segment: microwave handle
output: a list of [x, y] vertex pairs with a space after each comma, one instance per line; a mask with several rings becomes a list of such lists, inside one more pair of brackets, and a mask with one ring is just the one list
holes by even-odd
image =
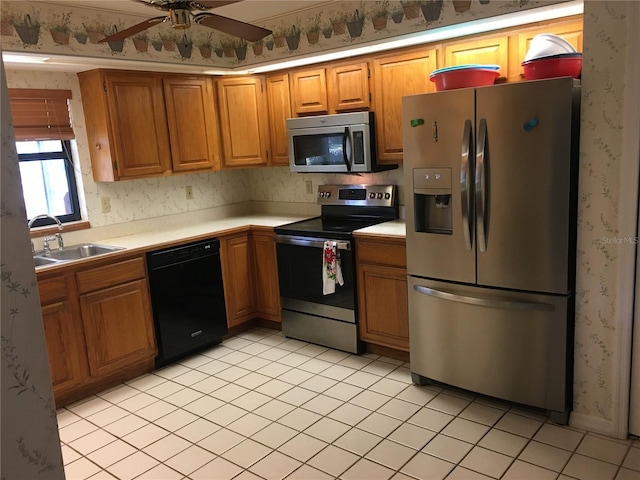
[[351, 172], [351, 164], [348, 157], [347, 152], [347, 140], [350, 136], [349, 127], [345, 125], [345, 130], [343, 136], [342, 148], [343, 154], [344, 163], [345, 163], [348, 172]]

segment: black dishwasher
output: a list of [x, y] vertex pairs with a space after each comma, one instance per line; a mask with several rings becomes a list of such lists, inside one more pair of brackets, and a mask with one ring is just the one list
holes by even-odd
[[147, 263], [156, 337], [159, 351], [156, 360], [156, 367], [163, 366], [180, 358], [221, 342], [222, 338], [227, 332], [227, 324], [220, 256], [220, 244], [218, 239], [210, 239], [147, 253]]

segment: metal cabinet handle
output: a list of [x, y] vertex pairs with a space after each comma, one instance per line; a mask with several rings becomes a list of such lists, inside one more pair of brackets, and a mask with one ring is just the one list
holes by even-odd
[[460, 295], [443, 290], [439, 290], [415, 284], [413, 288], [416, 292], [437, 298], [449, 301], [485, 307], [512, 310], [543, 311], [551, 311], [555, 310], [554, 305], [545, 303], [525, 302], [492, 298], [484, 298]]

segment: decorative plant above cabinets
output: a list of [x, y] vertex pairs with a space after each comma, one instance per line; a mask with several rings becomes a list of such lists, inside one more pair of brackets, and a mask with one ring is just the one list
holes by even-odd
[[372, 1], [337, 1], [300, 11], [295, 15], [285, 15], [262, 22], [251, 22], [274, 31], [271, 35], [251, 43], [196, 24], [185, 30], [175, 30], [166, 22], [128, 38], [102, 44], [97, 42], [108, 36], [140, 22], [140, 17], [93, 9], [46, 4], [24, 0], [16, 1], [7, 0], [0, 3], [0, 38], [3, 51], [103, 58], [107, 56], [131, 60], [160, 63], [171, 63], [228, 69], [281, 60], [380, 40], [421, 31], [559, 3], [566, 0], [472, 0]]

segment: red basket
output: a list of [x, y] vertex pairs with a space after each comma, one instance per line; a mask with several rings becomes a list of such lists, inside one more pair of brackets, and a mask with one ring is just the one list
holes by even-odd
[[439, 91], [471, 87], [475, 87], [493, 85], [495, 81], [499, 76], [499, 71], [492, 69], [471, 68], [465, 69], [453, 70], [430, 75], [430, 80], [435, 83], [436, 90]]
[[544, 58], [528, 61], [521, 64], [524, 68], [524, 75], [527, 80], [532, 80], [568, 76], [576, 78], [580, 76], [582, 64], [582, 57], [574, 57], [566, 57]]

